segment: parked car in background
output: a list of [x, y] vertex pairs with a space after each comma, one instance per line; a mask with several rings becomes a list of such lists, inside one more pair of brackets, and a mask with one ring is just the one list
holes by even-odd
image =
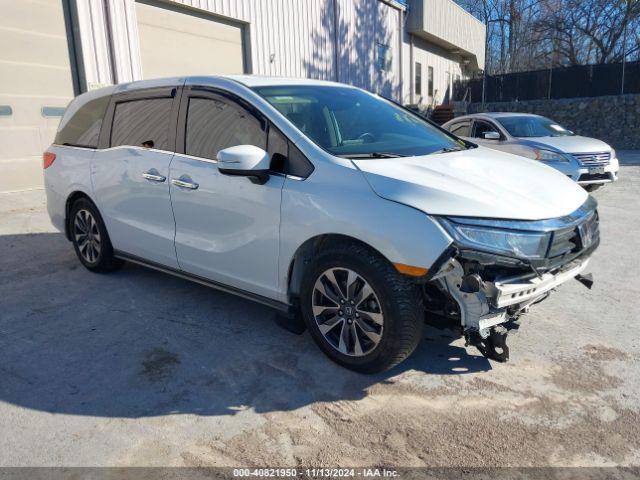
[[474, 114], [458, 117], [444, 124], [443, 128], [460, 137], [493, 149], [499, 150], [537, 160], [553, 167], [565, 174], [589, 190], [593, 190], [604, 184], [617, 181], [619, 165], [614, 148], [599, 140], [576, 135], [550, 119], [537, 115], [522, 113], [494, 113]]
[[599, 242], [597, 202], [571, 180], [540, 164], [465, 142], [388, 100], [354, 87], [323, 81], [244, 76], [169, 78], [113, 86], [80, 95], [68, 106], [53, 144], [43, 156], [49, 218], [71, 241], [81, 263], [91, 271], [106, 272], [117, 269], [126, 260], [260, 302], [304, 321], [320, 348], [334, 361], [360, 372], [375, 372], [390, 368], [408, 356], [420, 344], [425, 311], [448, 317], [485, 356], [502, 361], [508, 360], [505, 324], [547, 296], [563, 282], [580, 277]]

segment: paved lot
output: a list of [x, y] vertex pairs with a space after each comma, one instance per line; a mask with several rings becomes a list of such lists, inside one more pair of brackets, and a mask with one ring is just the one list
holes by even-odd
[[70, 245], [47, 221], [42, 190], [0, 194], [0, 465], [257, 465], [394, 465], [398, 466], [441, 465], [640, 465], [640, 282], [640, 154], [626, 154], [620, 182], [597, 192], [601, 214], [602, 244], [591, 262], [596, 284], [592, 292], [572, 281], [529, 314], [511, 337], [512, 359], [507, 365], [489, 362], [445, 328], [428, 327], [424, 340], [412, 358], [386, 375], [362, 376], [337, 367], [320, 354], [307, 335], [295, 336], [275, 326], [270, 309], [133, 265], [108, 276], [89, 273], [78, 264]]

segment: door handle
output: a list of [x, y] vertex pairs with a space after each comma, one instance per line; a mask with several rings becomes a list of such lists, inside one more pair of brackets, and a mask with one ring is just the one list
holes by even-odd
[[166, 177], [157, 173], [157, 171], [154, 173], [153, 171], [149, 171], [142, 174], [142, 175], [145, 179], [156, 182], [164, 182], [166, 179]]
[[173, 185], [180, 187], [189, 189], [194, 190], [198, 188], [199, 186], [197, 183], [193, 182], [184, 181], [179, 179], [174, 179], [171, 181]]

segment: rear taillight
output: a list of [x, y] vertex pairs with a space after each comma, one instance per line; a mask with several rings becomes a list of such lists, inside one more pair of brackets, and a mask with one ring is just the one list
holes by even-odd
[[56, 158], [56, 154], [49, 152], [44, 152], [43, 155], [43, 168], [46, 169], [50, 166], [52, 165]]

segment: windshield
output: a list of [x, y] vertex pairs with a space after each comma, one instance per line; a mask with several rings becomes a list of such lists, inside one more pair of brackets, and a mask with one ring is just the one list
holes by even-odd
[[513, 137], [548, 137], [571, 136], [575, 134], [547, 118], [535, 116], [511, 116], [496, 119]]
[[411, 156], [465, 149], [465, 144], [447, 135], [417, 116], [383, 99], [354, 88], [329, 86], [269, 86], [254, 89], [284, 115], [298, 128], [320, 147], [337, 156], [365, 158], [385, 158], [397, 156]]

